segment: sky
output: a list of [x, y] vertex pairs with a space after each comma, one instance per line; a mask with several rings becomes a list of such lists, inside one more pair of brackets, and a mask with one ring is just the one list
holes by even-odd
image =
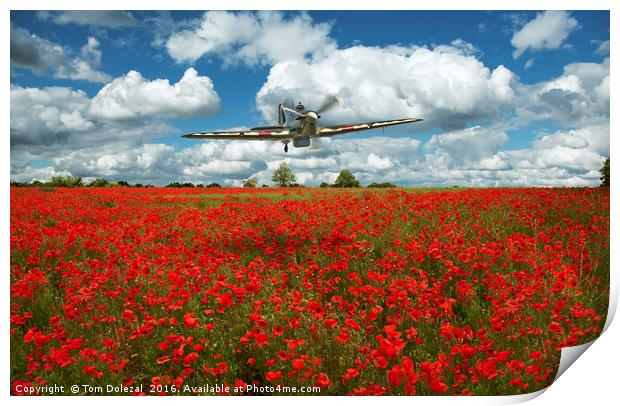
[[[10, 110], [11, 180], [26, 182], [64, 175], [164, 185], [174, 181], [238, 186], [252, 176], [261, 184], [270, 184], [274, 169], [283, 161], [293, 169], [299, 183], [311, 186], [334, 181], [340, 171], [347, 168], [364, 184], [388, 181], [403, 186], [598, 186], [600, 169], [610, 150], [609, 11], [242, 11], [115, 11], [11, 11], [10, 66]], [[301, 102], [309, 108], [318, 106], [328, 94], [338, 94], [343, 103], [323, 115], [321, 125], [421, 116], [424, 122], [324, 139], [308, 148], [290, 148], [287, 155], [279, 141], [186, 140], [179, 135], [190, 132], [246, 128], [277, 123], [277, 106], [282, 100]]]

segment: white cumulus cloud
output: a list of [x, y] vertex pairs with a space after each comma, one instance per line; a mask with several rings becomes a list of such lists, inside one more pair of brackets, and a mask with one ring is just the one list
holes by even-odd
[[112, 120], [125, 120], [157, 115], [165, 117], [188, 117], [200, 115], [207, 116], [217, 113], [219, 109], [220, 100], [209, 77], [199, 75], [195, 69], [189, 68], [185, 72], [180, 81], [171, 85], [167, 79], [157, 79], [150, 81], [146, 79], [137, 71], [131, 71], [124, 76], [116, 79], [102, 88], [93, 99], [90, 105], [89, 113], [96, 117]]
[[463, 45], [457, 47], [446, 45], [432, 49], [420, 47], [373, 47], [357, 46], [333, 51], [325, 56], [311, 61], [289, 61], [276, 63], [271, 69], [267, 80], [256, 95], [256, 106], [268, 122], [277, 121], [275, 106], [284, 99], [303, 101], [307, 108], [317, 108], [327, 93], [337, 93], [342, 100], [342, 106], [325, 113], [323, 123], [354, 122], [362, 120], [413, 117], [423, 117], [426, 125], [438, 125], [445, 128], [462, 128], [471, 120], [497, 117], [513, 98], [513, 73], [502, 65], [491, 70], [473, 55], [463, 52]]
[[434, 151], [437, 156], [442, 156], [443, 159], [452, 166], [461, 166], [467, 163], [477, 163], [485, 159], [491, 158], [498, 151], [505, 146], [509, 139], [505, 132], [500, 130], [495, 130], [478, 126], [432, 136], [425, 146], [430, 151]]
[[193, 63], [204, 56], [217, 55], [225, 64], [244, 63], [250, 66], [273, 63], [283, 60], [299, 60], [311, 55], [320, 54], [335, 48], [335, 42], [328, 36], [332, 25], [325, 23], [315, 24], [307, 14], [303, 13], [288, 17], [281, 12], [265, 11], [256, 13], [220, 11], [208, 11], [192, 27], [172, 33], [165, 43], [168, 54], [178, 63]]
[[598, 45], [597, 50], [596, 48], [595, 54], [605, 56], [609, 55], [610, 51], [610, 40], [607, 40], [603, 41], [597, 41]]
[[60, 25], [72, 24], [83, 25], [92, 25], [115, 29], [126, 27], [131, 27], [137, 25], [137, 22], [129, 12], [118, 10], [67, 10], [57, 12], [41, 11], [36, 14], [41, 20], [48, 20]]
[[32, 70], [36, 75], [43, 75], [50, 72], [53, 77], [65, 79], [80, 80], [103, 83], [111, 79], [109, 75], [96, 69], [101, 64], [101, 52], [98, 48], [100, 44], [94, 37], [88, 37], [86, 45], [81, 48], [80, 55], [75, 55], [67, 48], [31, 33], [27, 29], [11, 26], [10, 52], [12, 65]]
[[609, 120], [610, 98], [610, 84], [609, 57], [601, 63], [573, 63], [565, 66], [563, 74], [547, 81], [531, 85], [521, 85], [517, 86], [518, 103], [515, 103], [516, 117], [517, 121], [524, 122], [548, 120], [565, 125], [569, 124], [576, 127], [583, 127]]
[[522, 55], [528, 49], [533, 51], [549, 49], [556, 49], [562, 46], [567, 38], [579, 25], [576, 19], [571, 16], [569, 12], [565, 11], [547, 11], [537, 14], [535, 18], [527, 23], [518, 31], [514, 33], [512, 38], [511, 43], [515, 49], [512, 55], [515, 59]]
[[110, 179], [162, 185], [175, 181], [207, 184], [213, 182], [229, 185], [240, 185], [243, 180], [253, 177], [261, 184], [272, 184], [271, 177], [275, 168], [285, 161], [298, 177], [298, 182], [316, 186], [322, 182], [333, 183], [341, 169], [349, 169], [365, 185], [374, 182], [390, 182], [402, 185], [419, 186], [590, 186], [599, 184], [598, 171], [609, 149], [609, 126], [602, 125], [541, 135], [530, 147], [516, 150], [504, 150], [508, 135], [494, 128], [474, 127], [455, 132], [439, 134], [426, 143], [410, 137], [333, 138], [325, 140], [321, 149], [294, 149], [285, 155], [280, 142], [208, 141], [181, 148], [163, 144], [106, 144], [74, 151], [58, 150], [49, 167], [36, 169], [28, 164], [29, 155], [15, 155], [11, 162], [12, 179], [20, 181], [39, 179], [48, 174], [63, 173], [86, 177], [106, 177]]
[[[51, 159], [66, 150], [79, 152], [84, 150], [95, 151], [101, 148], [130, 148], [158, 137], [179, 131], [162, 120], [167, 117], [186, 117], [212, 115], [219, 110], [219, 98], [210, 79], [197, 73], [194, 69], [188, 69], [181, 80], [172, 85], [165, 79], [147, 80], [138, 72], [132, 71], [103, 87], [92, 99], [83, 91], [65, 87], [30, 88], [12, 85], [10, 92], [11, 107], [10, 112], [10, 137], [12, 158], [16, 158], [15, 167], [22, 167], [33, 159]], [[147, 167], [155, 160], [151, 157], [153, 150], [147, 149], [140, 159], [140, 164]]]
[[89, 101], [88, 97], [83, 91], [62, 87], [52, 87], [43, 89], [33, 88], [23, 88], [19, 86], [11, 86], [10, 94], [11, 106], [11, 145], [23, 144], [40, 145], [48, 145], [61, 142], [83, 131], [91, 129], [94, 125], [86, 112]]
[[558, 170], [563, 171], [568, 174], [586, 179], [590, 176], [590, 172], [599, 170], [605, 158], [609, 153], [609, 125], [597, 125], [576, 130], [560, 131], [545, 135], [534, 141], [531, 148], [519, 150], [505, 151], [501, 153], [502, 157], [511, 164], [512, 169], [518, 172], [522, 170], [527, 171], [535, 169], [541, 172], [545, 171]]

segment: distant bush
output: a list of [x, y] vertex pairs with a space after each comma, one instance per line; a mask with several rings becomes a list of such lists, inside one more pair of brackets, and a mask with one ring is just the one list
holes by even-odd
[[216, 183], [211, 183], [206, 186], [208, 188], [220, 188], [221, 186], [220, 184]]
[[244, 182], [243, 187], [256, 187], [257, 183], [257, 181], [255, 179], [251, 178]]
[[169, 184], [165, 186], [168, 188], [180, 188], [183, 186], [178, 182], [172, 182], [174, 183], [169, 183]]
[[110, 182], [108, 180], [101, 178], [96, 178], [87, 185], [89, 187], [106, 187], [111, 186]]
[[55, 176], [45, 183], [46, 186], [55, 187], [79, 187], [84, 186], [81, 177], [72, 176], [62, 177], [64, 176]]
[[187, 183], [183, 183], [181, 186], [185, 188], [190, 187], [195, 187], [195, 185], [194, 184], [190, 182], [185, 182]]
[[387, 182], [383, 182], [385, 183], [372, 183], [367, 186], [367, 188], [393, 188], [397, 187], [397, 185]]
[[331, 187], [334, 186], [325, 182], [323, 182], [319, 185], [320, 188], [324, 188]]

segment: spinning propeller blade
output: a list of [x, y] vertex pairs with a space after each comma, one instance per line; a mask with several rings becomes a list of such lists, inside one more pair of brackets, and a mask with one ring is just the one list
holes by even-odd
[[300, 113], [293, 109], [284, 106], [282, 107], [284, 111], [288, 111], [288, 112], [296, 114], [298, 116], [303, 117], [304, 115]]
[[317, 110], [317, 113], [320, 114], [329, 110], [336, 106], [341, 104], [341, 100], [340, 99], [337, 95], [333, 94], [328, 94], [322, 104]]
[[283, 127], [286, 122], [285, 108], [283, 104], [284, 103], [280, 103], [278, 107], [278, 122], [279, 126]]

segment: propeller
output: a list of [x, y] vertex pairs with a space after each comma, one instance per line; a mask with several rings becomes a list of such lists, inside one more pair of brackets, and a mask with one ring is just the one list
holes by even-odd
[[284, 107], [283, 103], [280, 103], [278, 107], [278, 125], [281, 127], [283, 127], [286, 122], [286, 115], [284, 111]]
[[[321, 105], [316, 111], [319, 118], [320, 118], [320, 114], [332, 109], [334, 107], [341, 104], [341, 99], [337, 95], [333, 94], [328, 94]], [[291, 108], [287, 107], [284, 101], [279, 106], [282, 110], [293, 114], [299, 117], [305, 117], [307, 114], [303, 114], [292, 108], [293, 105], [291, 100]]]
[[296, 114], [296, 115], [302, 117], [306, 115], [300, 113], [293, 109], [283, 106], [283, 110], [288, 111], [288, 112]]
[[341, 100], [340, 99], [337, 95], [333, 94], [328, 94], [325, 99], [321, 105], [317, 110], [317, 113], [320, 114], [332, 109], [334, 107], [341, 104]]

